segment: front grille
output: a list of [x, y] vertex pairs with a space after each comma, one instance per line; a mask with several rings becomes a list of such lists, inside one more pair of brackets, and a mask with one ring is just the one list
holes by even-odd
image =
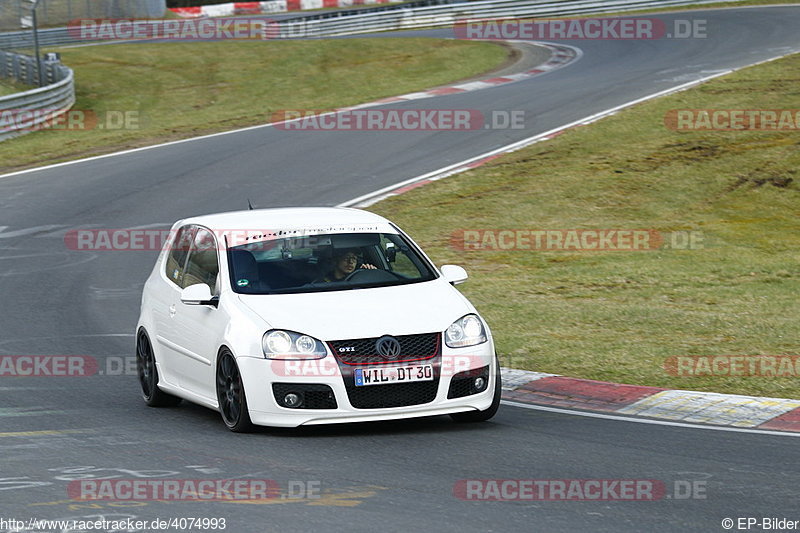
[[428, 333], [426, 334], [402, 335], [393, 337], [400, 341], [401, 349], [400, 353], [396, 358], [387, 359], [377, 353], [376, 343], [382, 337], [348, 340], [329, 341], [329, 346], [339, 362], [350, 365], [388, 364], [429, 359], [439, 354], [441, 337], [441, 333]]
[[[409, 406], [433, 402], [437, 394], [440, 376], [441, 333], [426, 333], [428, 334], [399, 335], [394, 337], [400, 344], [400, 354], [390, 359], [378, 354], [376, 344], [381, 337], [349, 340], [329, 341], [329, 347], [336, 356], [350, 403], [355, 409], [373, 409]], [[422, 361], [433, 366], [434, 379], [432, 381], [378, 385], [372, 385], [356, 387], [354, 377], [355, 366], [382, 365], [402, 365], [415, 361]], [[345, 347], [348, 351], [340, 351]]]
[[273, 383], [272, 386], [276, 403], [283, 407], [288, 407], [283, 403], [283, 398], [289, 393], [294, 393], [300, 395], [303, 399], [302, 403], [293, 409], [335, 409], [338, 407], [333, 391], [330, 386], [324, 384], [280, 383]]
[[350, 385], [347, 388], [348, 397], [353, 407], [359, 409], [399, 407], [417, 405], [432, 402], [436, 397], [439, 381], [438, 377], [432, 381], [411, 383], [402, 383], [357, 387]]
[[487, 381], [488, 386], [489, 366], [470, 370], [458, 373], [453, 376], [448, 393], [448, 399], [464, 397], [486, 391], [485, 387], [482, 391], [475, 390], [473, 385], [476, 377], [484, 377]]

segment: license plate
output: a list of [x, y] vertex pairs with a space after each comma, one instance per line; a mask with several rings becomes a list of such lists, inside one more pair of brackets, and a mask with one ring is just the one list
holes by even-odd
[[432, 365], [414, 365], [368, 368], [356, 368], [354, 374], [356, 386], [364, 386], [425, 381], [432, 381], [434, 378]]

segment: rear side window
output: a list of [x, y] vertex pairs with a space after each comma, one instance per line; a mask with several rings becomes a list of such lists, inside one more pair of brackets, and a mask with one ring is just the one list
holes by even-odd
[[203, 283], [209, 286], [213, 295], [216, 290], [216, 284], [219, 267], [216, 242], [212, 233], [205, 229], [199, 228], [195, 235], [181, 284], [182, 288], [197, 284]]
[[171, 245], [165, 264], [165, 274], [168, 279], [180, 287], [182, 287], [182, 282], [186, 260], [189, 253], [195, 232], [195, 228], [189, 226], [185, 226], [179, 229]]

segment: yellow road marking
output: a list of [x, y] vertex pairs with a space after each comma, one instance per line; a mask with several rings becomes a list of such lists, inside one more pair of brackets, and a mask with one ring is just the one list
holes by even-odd
[[[214, 500], [214, 503], [224, 503], [258, 505], [287, 504], [292, 503], [313, 506], [354, 507], [363, 503], [364, 499], [371, 498], [377, 495], [377, 490], [387, 490], [387, 487], [371, 486], [366, 489], [341, 492], [330, 492], [321, 494], [319, 498], [291, 498], [279, 497], [267, 499], [237, 500]], [[68, 499], [48, 502], [32, 503], [28, 506], [44, 506], [67, 505], [69, 510], [90, 509], [99, 509], [105, 507], [114, 507], [118, 508], [143, 506], [153, 503], [169, 504], [182, 503], [206, 503], [199, 500], [178, 501], [172, 500], [124, 501], [84, 501]]]
[[363, 503], [363, 499], [370, 498], [377, 495], [377, 491], [373, 490], [366, 490], [362, 491], [357, 491], [337, 493], [327, 493], [323, 494], [318, 498], [281, 498], [265, 499], [243, 500], [226, 500], [222, 503], [261, 505], [300, 503], [312, 506], [353, 507], [357, 506]]
[[22, 437], [37, 436], [60, 435], [92, 432], [94, 430], [76, 429], [67, 429], [63, 430], [47, 430], [31, 431], [9, 432], [0, 432], [0, 437]]

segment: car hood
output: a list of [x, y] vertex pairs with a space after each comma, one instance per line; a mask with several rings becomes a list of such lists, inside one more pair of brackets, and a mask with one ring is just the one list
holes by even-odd
[[270, 328], [289, 330], [311, 335], [322, 340], [336, 340], [445, 331], [456, 319], [475, 311], [463, 295], [442, 279], [400, 286], [298, 294], [258, 295], [237, 295], [243, 303], [267, 322]]

